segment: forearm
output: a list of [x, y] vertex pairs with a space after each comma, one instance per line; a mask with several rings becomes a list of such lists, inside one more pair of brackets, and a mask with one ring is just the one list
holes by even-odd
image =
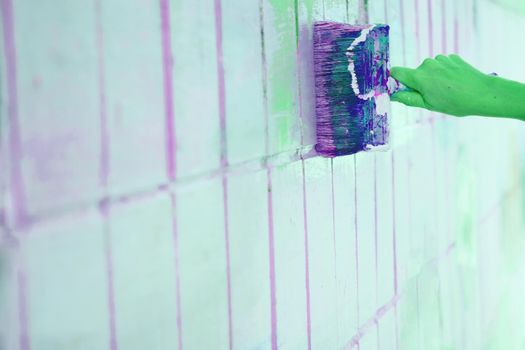
[[498, 77], [490, 77], [489, 82], [493, 93], [487, 96], [488, 107], [484, 113], [480, 113], [480, 115], [525, 120], [525, 84], [510, 80]]

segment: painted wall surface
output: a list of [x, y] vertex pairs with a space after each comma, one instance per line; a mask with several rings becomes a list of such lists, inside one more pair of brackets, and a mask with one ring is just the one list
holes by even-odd
[[525, 52], [519, 43], [525, 23], [518, 0], [369, 0], [367, 6], [356, 0], [112, 0], [70, 1], [1, 0], [0, 229], [0, 348], [23, 350], [94, 349], [98, 350], [191, 349], [525, 349], [525, 240], [525, 128], [522, 122], [473, 118], [460, 119], [393, 105], [391, 150], [329, 159], [309, 155], [315, 139], [311, 39], [312, 21], [323, 19], [355, 23], [359, 18], [391, 25], [391, 64], [417, 66], [426, 56], [457, 52], [482, 69], [525, 82]]

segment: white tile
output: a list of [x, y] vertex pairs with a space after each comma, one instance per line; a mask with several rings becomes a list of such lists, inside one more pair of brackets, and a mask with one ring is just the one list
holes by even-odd
[[309, 245], [310, 288], [311, 296], [312, 347], [324, 347], [331, 348], [336, 347], [339, 314], [337, 298], [336, 255], [335, 257], [336, 247], [334, 240], [334, 233], [332, 211], [331, 183], [330, 160], [325, 158], [311, 158], [305, 162]]
[[[214, 2], [210, 0], [204, 1], [170, 1], [171, 27], [171, 42], [174, 60], [173, 73], [173, 93], [177, 154], [177, 177], [183, 177], [210, 171], [219, 167], [220, 148], [218, 75], [217, 74], [218, 64], [216, 50], [216, 42]], [[181, 33], [193, 33], [190, 35], [181, 35]]]
[[271, 346], [271, 318], [268, 225], [267, 177], [264, 171], [228, 177], [228, 204], [230, 236], [230, 248], [233, 327], [233, 349], [257, 348], [265, 349]]
[[116, 207], [110, 212], [110, 231], [115, 305], [117, 340], [119, 347], [127, 349], [161, 349], [177, 347], [177, 309], [176, 304], [177, 294], [173, 226], [171, 201], [166, 193], [156, 197]]
[[188, 188], [177, 193], [177, 227], [179, 242], [182, 320], [183, 337], [182, 342], [184, 348], [193, 349], [203, 349], [207, 348], [222, 349], [227, 349], [229, 343], [226, 248], [224, 228], [223, 192], [220, 178], [203, 184], [197, 188]]
[[272, 171], [273, 185], [272, 189], [275, 250], [276, 287], [277, 313], [277, 337], [279, 348], [288, 349], [307, 348], [307, 322], [305, 244], [305, 233], [303, 209], [304, 205], [303, 201], [302, 170], [301, 162], [295, 162], [281, 168], [277, 168]]
[[[96, 37], [94, 8], [92, 3], [74, 3], [67, 1], [58, 1], [52, 5], [30, 1], [18, 1], [13, 3], [15, 42], [17, 53], [17, 78], [18, 112], [22, 153], [21, 157], [22, 179], [25, 186], [28, 213], [34, 214], [53, 209], [62, 209], [82, 201], [90, 201], [97, 197], [99, 153], [99, 107], [98, 66], [96, 56]], [[78, 13], [83, 16], [73, 16]]]
[[55, 349], [60, 348], [95, 349], [109, 349], [110, 337], [108, 299], [107, 270], [105, 252], [105, 237], [103, 233], [101, 221], [96, 212], [91, 212], [81, 218], [65, 219], [35, 228], [28, 232], [23, 242], [22, 252], [25, 263], [26, 287], [26, 303], [28, 312], [30, 345], [32, 349]]
[[101, 2], [101, 12], [104, 48], [106, 111], [108, 120], [110, 169], [109, 174], [110, 190], [115, 193], [119, 193], [140, 190], [165, 181], [166, 177], [164, 88], [161, 39], [161, 15], [158, 6], [153, 6], [148, 2], [131, 3], [120, 0], [111, 0]]
[[256, 159], [264, 155], [265, 129], [265, 121], [263, 105], [262, 66], [260, 16], [258, 3], [247, 1], [226, 0], [221, 2], [222, 6], [222, 16], [223, 30], [222, 34], [224, 67], [225, 73], [226, 125], [228, 160], [233, 164], [252, 159]]

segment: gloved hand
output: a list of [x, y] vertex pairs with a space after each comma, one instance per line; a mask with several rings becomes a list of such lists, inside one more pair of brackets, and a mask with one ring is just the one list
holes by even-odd
[[410, 106], [425, 108], [429, 110], [456, 116], [478, 115], [483, 116], [510, 117], [525, 120], [525, 84], [482, 73], [457, 55], [439, 55], [434, 59], [427, 59], [416, 69], [397, 67], [391, 68], [391, 76], [408, 87], [408, 91], [398, 91], [391, 96], [391, 100]]

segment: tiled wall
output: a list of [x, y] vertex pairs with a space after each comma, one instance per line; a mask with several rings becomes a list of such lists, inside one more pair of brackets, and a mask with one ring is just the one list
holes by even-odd
[[94, 349], [98, 350], [191, 349], [525, 349], [525, 303], [520, 293], [525, 286], [524, 222], [525, 128], [520, 122], [473, 118], [459, 119], [393, 105], [391, 150], [329, 159], [312, 156], [315, 131], [311, 49], [311, 22], [318, 20], [386, 22], [391, 25], [391, 64], [417, 66], [422, 59], [440, 53], [458, 52], [484, 70], [525, 81], [524, 51], [518, 43], [525, 19], [511, 0], [112, 0], [73, 1], [2, 0], [0, 165], [1, 173], [0, 349]]

